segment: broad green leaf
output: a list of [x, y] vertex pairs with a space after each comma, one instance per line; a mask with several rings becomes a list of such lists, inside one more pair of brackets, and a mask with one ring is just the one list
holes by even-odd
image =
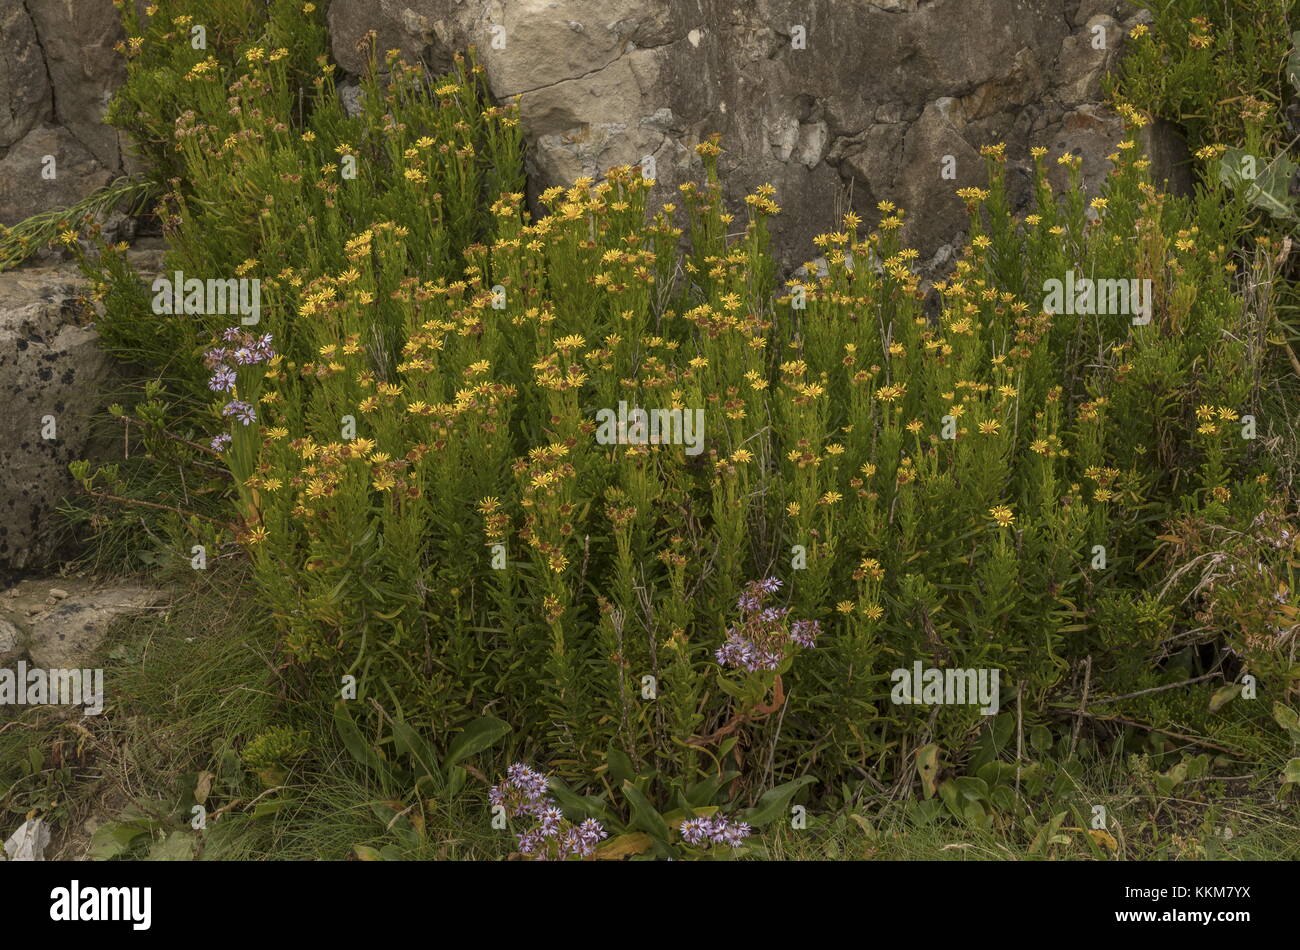
[[642, 854], [653, 846], [653, 839], [647, 834], [643, 832], [630, 832], [610, 839], [602, 844], [595, 852], [594, 857], [598, 860], [619, 860], [627, 856]]
[[1290, 784], [1300, 783], [1300, 758], [1291, 758], [1284, 768], [1283, 777], [1284, 782]]
[[624, 782], [622, 787], [623, 793], [629, 804], [631, 812], [631, 825], [640, 829], [659, 841], [666, 841], [669, 834], [668, 828], [664, 820], [642, 792], [630, 782]]
[[152, 845], [145, 859], [149, 861], [189, 861], [194, 859], [194, 852], [196, 839], [192, 834], [181, 831], [173, 831], [164, 838]]
[[345, 747], [357, 763], [367, 768], [377, 776], [384, 776], [388, 770], [374, 749], [364, 738], [352, 719], [344, 700], [335, 704], [334, 717], [335, 727]]
[[607, 768], [610, 779], [614, 787], [621, 787], [622, 783], [634, 779], [635, 775], [635, 769], [629, 757], [621, 750], [611, 744], [607, 752]]
[[1226, 704], [1241, 693], [1243, 686], [1239, 683], [1233, 683], [1222, 687], [1214, 692], [1210, 700], [1209, 709], [1211, 713], [1216, 712]]
[[815, 776], [806, 775], [770, 789], [762, 795], [754, 807], [741, 812], [741, 818], [754, 827], [762, 827], [787, 814], [789, 803], [796, 793], [817, 780]]
[[138, 821], [110, 821], [98, 826], [93, 835], [89, 856], [90, 860], [109, 860], [129, 850], [135, 840], [140, 836], [151, 831], [150, 823]]
[[1273, 717], [1278, 724], [1289, 733], [1293, 740], [1300, 741], [1300, 714], [1279, 702], [1275, 702], [1273, 708]]
[[490, 747], [511, 731], [510, 725], [501, 720], [491, 717], [483, 717], [472, 722], [462, 731], [452, 743], [447, 754], [445, 765], [452, 766]]
[[440, 779], [441, 771], [435, 754], [430, 744], [423, 739], [411, 725], [400, 719], [393, 722], [394, 738], [394, 747], [399, 753], [409, 756], [416, 764], [416, 778], [426, 775]]
[[1050, 730], [1046, 726], [1040, 725], [1035, 725], [1030, 731], [1030, 745], [1039, 755], [1047, 753], [1052, 747], [1054, 738]]

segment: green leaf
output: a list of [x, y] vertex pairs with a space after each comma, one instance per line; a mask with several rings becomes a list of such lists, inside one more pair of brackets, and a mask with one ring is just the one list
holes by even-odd
[[951, 780], [940, 783], [937, 790], [940, 798], [953, 816], [958, 818], [962, 818], [961, 801], [961, 796], [955, 784]]
[[630, 832], [610, 839], [602, 844], [596, 851], [594, 856], [596, 860], [621, 860], [622, 858], [643, 853], [652, 847], [653, 839], [643, 832]]
[[377, 776], [384, 777], [387, 773], [387, 768], [374, 749], [364, 738], [354, 722], [346, 707], [346, 701], [340, 701], [335, 706], [333, 718], [336, 730], [345, 747], [357, 763], [367, 768]]
[[1209, 709], [1211, 713], [1216, 712], [1235, 697], [1241, 693], [1243, 685], [1239, 683], [1234, 683], [1222, 687], [1214, 692], [1210, 700]]
[[1279, 702], [1275, 702], [1273, 708], [1273, 717], [1278, 724], [1289, 733], [1293, 740], [1300, 742], [1300, 714]]
[[916, 750], [917, 766], [926, 799], [933, 798], [936, 792], [936, 779], [938, 771], [938, 760], [939, 748], [937, 744], [931, 743]]
[[1289, 784], [1300, 784], [1300, 758], [1293, 758], [1287, 762], [1283, 772], [1283, 782]]
[[416, 778], [426, 775], [440, 781], [442, 772], [432, 746], [422, 738], [411, 725], [400, 719], [393, 722], [394, 746], [399, 753], [408, 756], [416, 763]]
[[629, 804], [631, 811], [631, 826], [640, 829], [659, 841], [666, 842], [669, 834], [668, 828], [663, 819], [641, 791], [630, 782], [625, 781], [622, 786], [623, 793]]
[[503, 721], [492, 717], [483, 717], [472, 722], [462, 731], [452, 743], [446, 757], [445, 766], [452, 766], [490, 747], [511, 731], [511, 726]]
[[155, 843], [150, 849], [145, 859], [149, 861], [189, 861], [194, 859], [194, 848], [196, 841], [195, 837], [187, 832], [179, 831], [173, 831], [163, 839]]
[[629, 757], [622, 751], [611, 744], [607, 752], [607, 770], [614, 787], [621, 787], [622, 783], [634, 779], [635, 775], [635, 769]]
[[1049, 752], [1053, 744], [1054, 738], [1050, 730], [1046, 726], [1040, 725], [1035, 725], [1030, 731], [1030, 745], [1035, 751], [1041, 755]]
[[97, 828], [93, 834], [89, 856], [90, 860], [109, 860], [129, 850], [136, 839], [151, 830], [153, 822], [138, 820], [107, 822]]
[[754, 807], [741, 812], [741, 818], [754, 827], [762, 827], [785, 815], [790, 801], [798, 791], [818, 780], [814, 776], [806, 775], [799, 778], [775, 787], [764, 793]]

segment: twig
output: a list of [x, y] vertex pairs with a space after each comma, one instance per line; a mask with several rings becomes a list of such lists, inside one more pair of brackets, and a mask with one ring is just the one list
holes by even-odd
[[147, 507], [171, 512], [183, 516], [192, 516], [232, 531], [236, 530], [236, 524], [227, 522], [194, 512], [185, 511], [177, 507], [141, 500], [131, 499], [107, 493], [95, 491], [82, 486], [84, 491], [93, 497], [115, 502], [121, 504]]
[[1180, 682], [1164, 685], [1117, 696], [1104, 698], [1096, 700], [1090, 705], [1086, 703], [1087, 695], [1087, 688], [1085, 684], [1084, 701], [1080, 708], [1091, 708], [1105, 703], [1109, 703], [1189, 685], [1221, 675], [1217, 670], [1206, 674]]
[[1085, 671], [1085, 678], [1079, 710], [1076, 715], [1067, 759], [1072, 759], [1076, 750], [1078, 737], [1082, 722], [1082, 718], [1088, 707], [1088, 697], [1090, 690], [1090, 681], [1092, 661], [1091, 654], [1086, 658]]
[[1241, 752], [1208, 741], [1184, 734], [1163, 729], [1120, 717], [1102, 716], [1088, 712], [1068, 712], [1061, 710], [1056, 714], [1075, 716], [1081, 715], [1098, 721], [1118, 723], [1147, 731], [1155, 732], [1231, 755], [1237, 758], [1244, 757]]

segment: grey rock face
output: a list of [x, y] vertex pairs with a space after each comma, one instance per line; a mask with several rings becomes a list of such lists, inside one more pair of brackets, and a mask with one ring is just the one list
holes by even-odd
[[374, 30], [379, 50], [396, 48], [439, 69], [455, 50], [474, 44], [496, 97], [519, 97], [534, 190], [654, 156], [661, 200], [671, 200], [677, 184], [699, 172], [693, 146], [715, 131], [723, 134], [722, 165], [732, 202], [766, 181], [775, 186], [783, 212], [773, 223], [778, 247], [790, 263], [804, 260], [812, 235], [838, 226], [834, 209], [852, 207], [874, 224], [876, 201], [891, 199], [908, 211], [904, 238], [928, 256], [958, 237], [966, 219], [954, 189], [985, 181], [978, 146], [1005, 140], [1013, 201], [1027, 198], [1030, 145], [1082, 153], [1085, 185], [1096, 190], [1108, 167], [1104, 159], [1123, 135], [1119, 120], [1100, 106], [1102, 76], [1113, 66], [1133, 17], [1129, 4], [1107, 0], [762, 0], [742, 5], [715, 0], [399, 0], [334, 0], [329, 11], [336, 59], [346, 70], [363, 70], [366, 32]]
[[0, 397], [5, 403], [4, 421], [0, 424], [0, 467], [6, 474], [0, 489], [0, 564], [14, 569], [34, 566], [48, 560], [58, 542], [54, 508], [74, 488], [67, 463], [88, 455], [94, 418], [111, 372], [108, 357], [100, 350], [94, 330], [77, 325], [81, 280], [73, 268], [34, 268], [0, 274]]
[[[0, 224], [11, 225], [37, 212], [75, 203], [118, 175], [124, 168], [123, 144], [116, 130], [102, 123], [108, 101], [125, 74], [113, 46], [124, 37], [112, 0], [0, 0], [0, 183]], [[46, 156], [54, 156], [53, 179], [47, 177], [50, 167]]]
[[154, 589], [126, 586], [111, 586], [106, 588], [76, 593], [32, 619], [28, 653], [34, 666], [46, 669], [78, 669], [92, 666], [112, 620], [123, 615], [137, 612], [159, 604], [166, 595]]

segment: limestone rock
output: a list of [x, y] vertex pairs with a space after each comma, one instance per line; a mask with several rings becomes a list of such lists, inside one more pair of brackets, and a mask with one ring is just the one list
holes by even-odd
[[[103, 122], [109, 99], [124, 77], [124, 66], [112, 47], [124, 37], [113, 0], [0, 0], [0, 224], [11, 225], [33, 214], [75, 203], [123, 172], [127, 163], [118, 131]], [[42, 177], [46, 156], [55, 156], [54, 179]]]
[[[1084, 184], [1097, 189], [1122, 128], [1100, 106], [1100, 79], [1114, 65], [1135, 15], [1124, 0], [870, 0], [859, 2], [765, 0], [752, 4], [678, 0], [481, 0], [334, 0], [329, 10], [335, 57], [350, 72], [365, 68], [357, 47], [373, 29], [379, 50], [396, 47], [431, 64], [447, 61], [452, 50], [475, 45], [492, 91], [500, 100], [519, 95], [532, 192], [654, 155], [658, 201], [674, 200], [678, 183], [701, 174], [693, 147], [715, 131], [723, 134], [722, 168], [733, 205], [760, 184], [772, 183], [784, 212], [772, 221], [776, 249], [792, 267], [807, 258], [813, 235], [838, 226], [833, 209], [851, 207], [873, 226], [876, 201], [891, 199], [908, 211], [905, 238], [929, 258], [957, 237], [966, 220], [956, 188], [985, 181], [979, 145], [1006, 141], [1011, 199], [1022, 206], [1028, 195], [1029, 146], [1067, 147], [1084, 154]], [[940, 178], [940, 163], [947, 154], [955, 157], [957, 178]]]
[[40, 611], [28, 621], [29, 629], [27, 653], [33, 666], [49, 669], [87, 668], [95, 665], [97, 654], [112, 621], [119, 616], [139, 612], [163, 603], [167, 594], [156, 589], [132, 585], [111, 585], [97, 588], [92, 581], [83, 581], [73, 588], [68, 597]]
[[101, 407], [102, 395], [112, 371], [93, 329], [78, 325], [80, 277], [71, 267], [22, 269], [0, 274], [0, 397], [5, 403], [4, 439], [0, 441], [0, 467], [6, 474], [0, 489], [0, 565], [19, 569], [39, 565], [54, 555], [58, 542], [54, 512], [61, 499], [74, 488], [67, 464], [90, 453], [94, 417]]

